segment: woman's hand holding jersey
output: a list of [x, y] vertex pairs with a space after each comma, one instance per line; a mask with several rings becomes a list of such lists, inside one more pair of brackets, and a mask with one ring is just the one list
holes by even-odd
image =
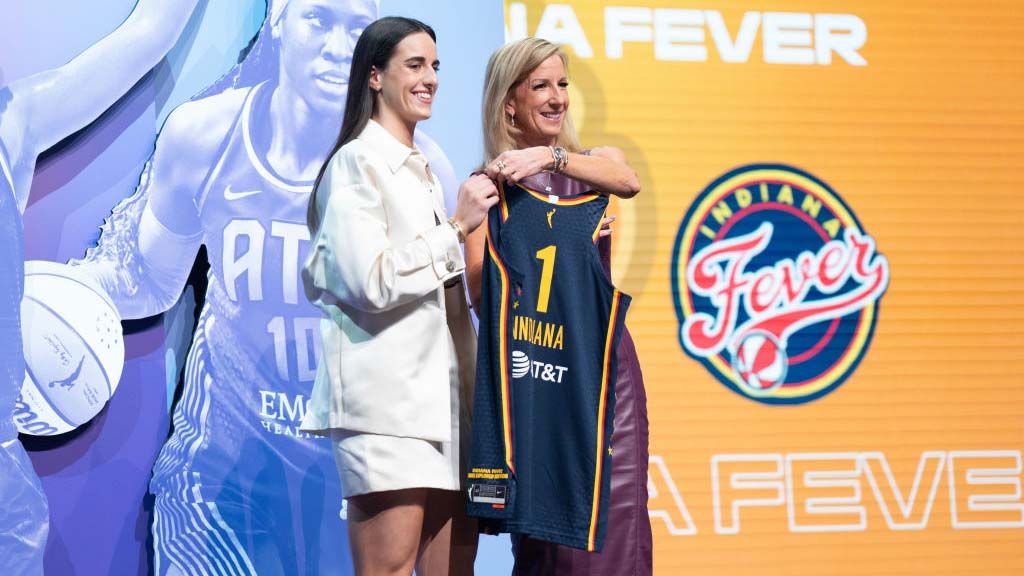
[[464, 234], [468, 235], [478, 228], [485, 218], [489, 209], [497, 203], [499, 198], [497, 188], [492, 180], [483, 174], [475, 174], [465, 181], [460, 188], [454, 218], [462, 230]]
[[504, 151], [484, 168], [485, 173], [491, 178], [500, 182], [504, 180], [517, 184], [521, 179], [538, 174], [553, 167], [554, 158], [549, 147], [545, 146], [536, 146], [528, 148]]

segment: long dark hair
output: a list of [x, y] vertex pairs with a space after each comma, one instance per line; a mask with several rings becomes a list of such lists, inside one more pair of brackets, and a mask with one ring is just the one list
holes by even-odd
[[359, 38], [353, 52], [345, 110], [339, 136], [318, 174], [310, 198], [307, 213], [307, 223], [312, 233], [316, 233], [319, 223], [317, 207], [317, 196], [319, 185], [328, 166], [339, 149], [355, 138], [363, 131], [376, 108], [377, 102], [369, 84], [371, 68], [384, 71], [398, 44], [409, 35], [422, 32], [427, 34], [436, 42], [435, 32], [429, 25], [411, 18], [390, 16], [376, 20], [365, 29]]

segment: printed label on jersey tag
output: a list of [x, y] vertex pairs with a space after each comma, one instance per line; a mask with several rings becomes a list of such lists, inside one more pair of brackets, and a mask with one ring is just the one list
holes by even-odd
[[473, 468], [467, 476], [468, 479], [485, 479], [489, 480], [500, 479], [508, 479], [508, 474], [504, 468]]
[[481, 484], [472, 484], [469, 490], [469, 498], [472, 503], [506, 504], [508, 489], [507, 485]]

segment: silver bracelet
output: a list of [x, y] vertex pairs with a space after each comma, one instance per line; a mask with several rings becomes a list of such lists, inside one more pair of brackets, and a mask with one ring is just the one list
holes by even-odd
[[555, 159], [552, 171], [555, 173], [559, 173], [563, 171], [568, 162], [567, 153], [564, 147], [556, 146], [551, 148]]

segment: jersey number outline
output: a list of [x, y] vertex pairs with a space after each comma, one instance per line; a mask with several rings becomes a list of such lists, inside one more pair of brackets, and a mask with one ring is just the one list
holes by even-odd
[[[320, 355], [319, 317], [293, 317], [290, 326], [283, 315], [273, 316], [266, 326], [266, 332], [273, 336], [275, 362], [278, 374], [282, 380], [289, 381], [309, 382], [314, 380]], [[294, 349], [296, 366], [294, 373], [289, 366], [289, 347]], [[289, 335], [288, 328], [292, 329]]]

